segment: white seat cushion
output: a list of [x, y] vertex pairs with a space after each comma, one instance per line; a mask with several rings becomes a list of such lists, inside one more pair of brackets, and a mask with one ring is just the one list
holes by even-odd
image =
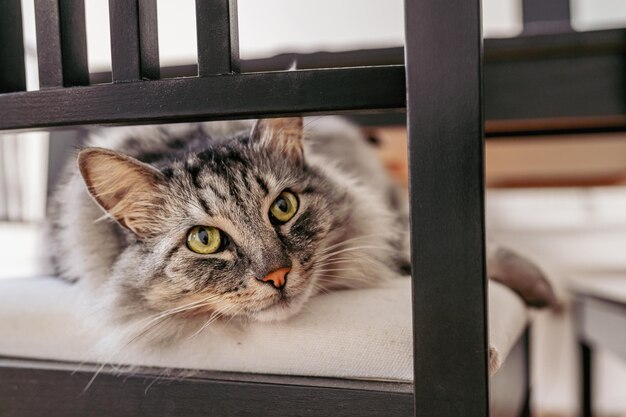
[[[50, 277], [37, 278], [0, 280], [0, 356], [59, 360], [97, 362], [103, 360], [120, 364], [209, 370], [384, 380], [409, 382], [413, 379], [410, 279], [400, 278], [383, 288], [343, 291], [315, 297], [308, 304], [304, 312], [286, 322], [274, 323], [252, 323], [245, 328], [217, 323], [196, 336], [182, 340], [169, 348], [151, 352], [135, 351], [132, 347], [120, 354], [102, 358], [93, 348], [104, 335], [102, 329], [84, 327], [78, 308], [78, 287]], [[496, 283], [490, 283], [490, 371], [496, 372], [527, 324], [528, 312], [521, 300], [509, 290]]]

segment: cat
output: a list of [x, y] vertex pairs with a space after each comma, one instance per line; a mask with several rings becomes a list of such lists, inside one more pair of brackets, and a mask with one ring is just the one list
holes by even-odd
[[[92, 135], [55, 193], [50, 210], [52, 262], [58, 275], [83, 287], [88, 301], [106, 322], [119, 328], [120, 339], [141, 339], [147, 343], [168, 340], [172, 335], [195, 331], [221, 316], [263, 321], [281, 321], [299, 313], [309, 298], [326, 291], [377, 286], [409, 272], [408, 207], [404, 194], [391, 179], [358, 129], [341, 118], [326, 118], [304, 125], [302, 117], [106, 129]], [[522, 270], [507, 267], [523, 258], [501, 248], [490, 249], [489, 267], [498, 272], [495, 277], [517, 290], [528, 303], [540, 306], [554, 302], [552, 290], [539, 269], [521, 262]]]

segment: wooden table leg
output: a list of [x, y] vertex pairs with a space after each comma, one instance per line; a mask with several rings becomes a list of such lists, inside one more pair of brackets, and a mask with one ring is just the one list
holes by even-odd
[[579, 341], [581, 357], [581, 417], [592, 417], [592, 381], [593, 383], [592, 374], [592, 351], [590, 346], [583, 341]]

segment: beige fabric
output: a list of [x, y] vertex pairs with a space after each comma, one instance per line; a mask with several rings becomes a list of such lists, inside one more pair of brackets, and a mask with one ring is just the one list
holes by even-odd
[[[218, 324], [190, 339], [181, 340], [171, 348], [150, 352], [128, 349], [121, 354], [105, 357], [96, 354], [94, 347], [102, 336], [102, 329], [83, 329], [76, 287], [52, 278], [10, 279], [0, 281], [0, 356], [91, 362], [101, 360], [134, 365], [261, 373], [404, 381], [412, 381], [412, 351], [410, 281], [404, 277], [383, 288], [337, 292], [313, 298], [303, 313], [287, 322], [277, 323], [254, 323], [244, 328]], [[490, 369], [492, 373], [499, 368], [527, 323], [527, 311], [520, 299], [509, 290], [496, 283], [490, 283]]]

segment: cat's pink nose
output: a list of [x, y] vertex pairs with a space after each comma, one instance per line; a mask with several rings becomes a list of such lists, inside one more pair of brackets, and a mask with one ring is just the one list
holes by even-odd
[[266, 282], [270, 282], [278, 289], [282, 289], [286, 284], [286, 275], [290, 272], [290, 268], [281, 268], [268, 274], [260, 280]]

